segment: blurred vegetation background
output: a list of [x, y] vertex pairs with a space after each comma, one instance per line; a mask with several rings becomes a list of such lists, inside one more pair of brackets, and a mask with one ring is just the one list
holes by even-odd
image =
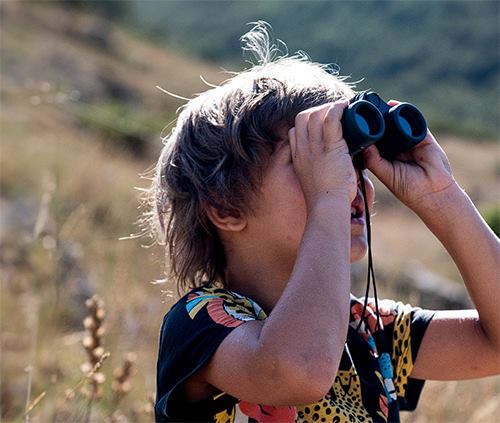
[[[498, 234], [499, 220], [499, 4], [495, 1], [329, 1], [36, 1], [0, 0], [0, 207], [1, 325], [0, 400], [2, 421], [64, 422], [69, 421], [151, 422], [158, 332], [161, 320], [177, 295], [171, 282], [153, 283], [164, 278], [163, 251], [148, 238], [119, 240], [140, 232], [134, 222], [140, 213], [140, 193], [133, 188], [148, 187], [147, 176], [162, 146], [160, 135], [169, 131], [181, 101], [158, 91], [156, 85], [188, 98], [208, 88], [199, 76], [214, 84], [228, 78], [220, 69], [238, 70], [248, 66], [242, 58], [238, 38], [249, 28], [246, 23], [260, 19], [267, 20], [292, 53], [303, 48], [315, 61], [339, 64], [341, 74], [349, 74], [360, 88], [373, 88], [385, 97], [413, 101], [424, 113], [450, 159], [457, 179]], [[446, 252], [412, 213], [402, 207], [380, 184], [376, 184], [378, 198], [373, 223], [374, 265], [381, 294], [426, 307], [460, 308], [470, 306], [458, 272]], [[476, 381], [427, 384], [418, 411], [404, 416], [406, 422], [494, 422], [499, 414], [499, 377]], [[354, 292], [361, 296], [366, 272], [364, 263], [353, 266]]]
[[353, 81], [363, 80], [358, 86], [363, 89], [371, 88], [398, 99], [408, 99], [420, 105], [434, 128], [456, 133], [494, 137], [498, 134], [499, 98], [498, 70], [499, 3], [495, 1], [271, 1], [151, 1], [143, 2], [139, 0], [131, 3], [130, 9], [121, 17], [151, 36], [189, 54], [220, 64], [240, 64], [239, 39], [247, 22], [262, 19], [271, 23], [277, 35], [285, 40], [291, 52], [301, 49], [306, 51], [314, 61], [337, 64], [342, 74], [352, 76]]

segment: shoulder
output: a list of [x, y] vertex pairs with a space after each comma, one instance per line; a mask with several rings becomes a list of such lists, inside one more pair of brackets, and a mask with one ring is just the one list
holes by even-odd
[[350, 313], [350, 322], [351, 326], [360, 329], [359, 325], [361, 318], [371, 331], [375, 333], [378, 329], [382, 329], [387, 332], [391, 332], [395, 329], [405, 332], [411, 330], [414, 332], [423, 332], [434, 315], [434, 311], [420, 308], [403, 302], [390, 299], [380, 299], [368, 298], [365, 309], [365, 299], [356, 297], [351, 294]]
[[217, 317], [217, 313], [223, 311], [223, 315], [227, 315], [241, 321], [260, 319], [260, 320], [266, 317], [261, 307], [256, 302], [249, 298], [227, 289], [211, 287], [203, 287], [193, 290], [184, 297], [186, 302], [186, 307], [192, 319], [201, 307], [202, 309], [206, 304], [210, 312], [215, 313], [212, 317]]
[[190, 291], [183, 296], [175, 303], [164, 317], [163, 326], [163, 330], [167, 329], [171, 333], [191, 325], [215, 325], [230, 328], [234, 328], [247, 321], [264, 319], [266, 316], [263, 310], [256, 302], [249, 298], [227, 289], [208, 286], [200, 286]]

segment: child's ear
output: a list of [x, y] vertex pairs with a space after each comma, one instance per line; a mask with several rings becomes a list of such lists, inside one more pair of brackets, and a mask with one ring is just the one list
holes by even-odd
[[226, 212], [211, 206], [206, 207], [207, 215], [210, 220], [217, 228], [221, 230], [234, 232], [238, 232], [244, 229], [247, 225], [247, 219], [238, 211]]

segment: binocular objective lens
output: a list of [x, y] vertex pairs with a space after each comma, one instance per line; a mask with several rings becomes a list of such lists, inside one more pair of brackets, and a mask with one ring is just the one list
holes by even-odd
[[371, 104], [365, 101], [360, 101], [355, 109], [354, 118], [355, 123], [359, 131], [363, 133], [366, 136], [372, 137], [375, 136], [381, 136], [380, 132], [383, 131], [383, 120], [382, 116], [378, 110]]
[[412, 138], [422, 138], [425, 136], [426, 128], [426, 124], [424, 119], [421, 115], [419, 111], [410, 105], [405, 105], [400, 108], [396, 114], [398, 123], [399, 129], [405, 136]]
[[371, 133], [369, 125], [366, 119], [361, 115], [357, 113], [355, 115], [355, 120], [358, 127], [362, 132], [369, 135]]
[[413, 133], [412, 128], [410, 124], [406, 118], [402, 116], [400, 116], [399, 119], [399, 121], [401, 129], [406, 135], [413, 136]]

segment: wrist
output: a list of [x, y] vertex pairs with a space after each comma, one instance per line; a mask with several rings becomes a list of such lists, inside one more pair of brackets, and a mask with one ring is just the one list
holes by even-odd
[[412, 209], [425, 223], [431, 222], [434, 223], [445, 223], [449, 224], [462, 214], [463, 208], [470, 205], [471, 201], [464, 190], [455, 181], [445, 189], [436, 193], [433, 193], [426, 196]]
[[350, 220], [351, 210], [350, 206], [351, 202], [349, 196], [342, 193], [338, 193], [334, 194], [330, 192], [326, 195], [318, 196], [308, 204], [307, 211], [307, 228], [318, 230], [325, 236], [330, 236], [334, 234], [336, 238], [343, 238], [350, 239]]
[[336, 214], [345, 211], [350, 213], [351, 197], [350, 193], [346, 190], [330, 190], [325, 192], [317, 193], [306, 200], [307, 205], [308, 215], [321, 215], [326, 213], [328, 215]]

